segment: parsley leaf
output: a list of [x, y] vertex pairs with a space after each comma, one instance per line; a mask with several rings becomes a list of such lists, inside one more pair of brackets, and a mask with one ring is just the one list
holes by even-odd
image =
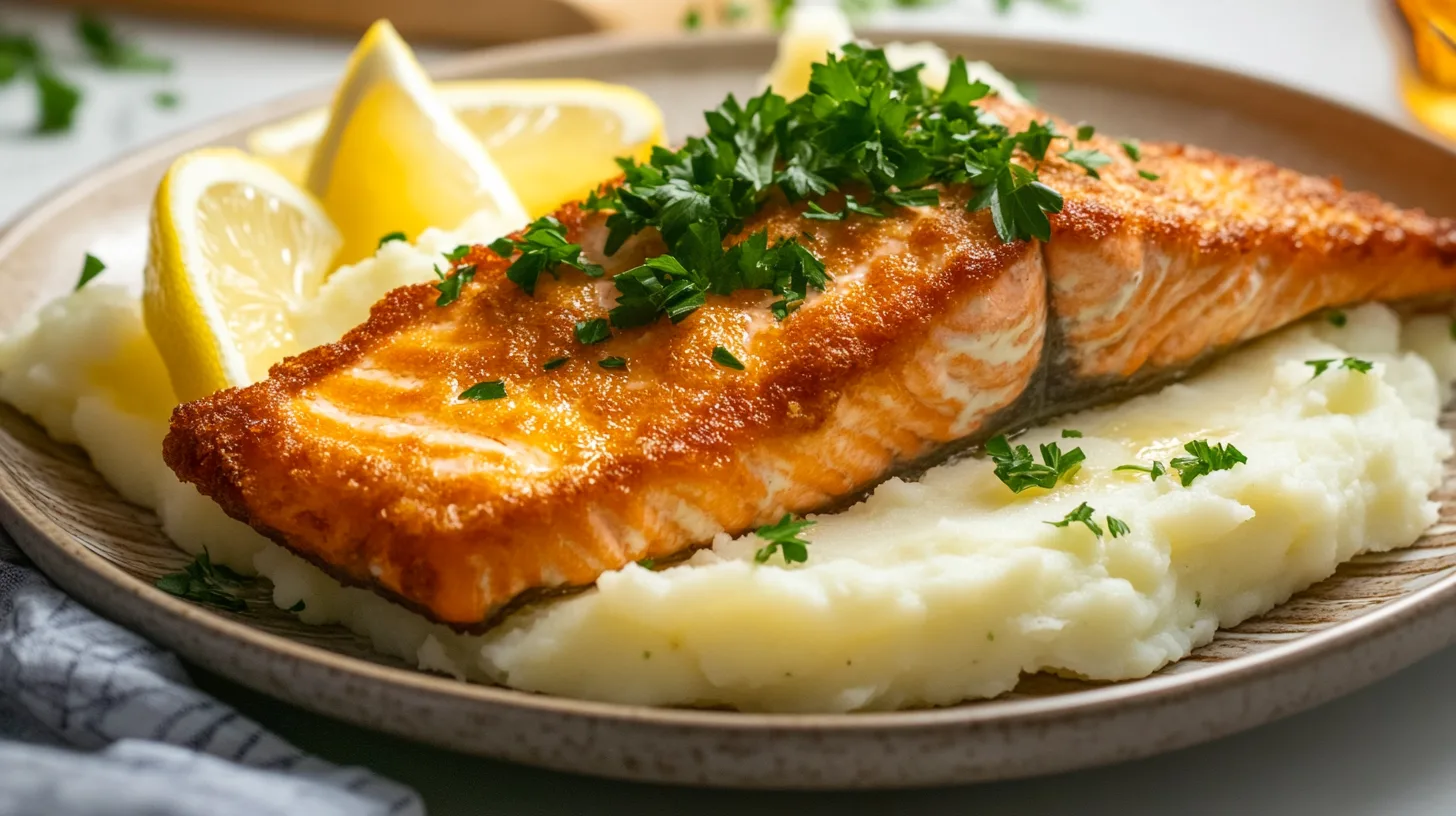
[[156, 581], [156, 587], [169, 594], [198, 603], [236, 612], [246, 611], [247, 603], [234, 593], [237, 589], [253, 580], [237, 573], [224, 565], [215, 564], [211, 561], [209, 552], [205, 549], [183, 571], [164, 575]]
[[682, 18], [681, 26], [684, 30], [691, 31], [698, 30], [702, 25], [702, 15], [700, 10], [695, 7], [689, 7]]
[[380, 238], [377, 244], [377, 248], [381, 248], [386, 244], [392, 242], [407, 242], [407, 237], [405, 233], [400, 231], [395, 231], [384, 235]]
[[1341, 310], [1332, 310], [1326, 313], [1326, 321], [1331, 325], [1338, 328], [1346, 327], [1348, 320], [1347, 314]]
[[1064, 159], [1083, 168], [1088, 175], [1094, 178], [1101, 178], [1098, 169], [1112, 162], [1112, 158], [1098, 150], [1090, 149], [1073, 149], [1060, 154]]
[[1161, 176], [1148, 170], [1138, 169], [1138, 175], [1142, 178], [1151, 181], [1155, 181], [1160, 180]]
[[469, 244], [463, 244], [457, 246], [449, 252], [444, 253], [444, 257], [452, 263], [458, 263], [468, 256], [472, 248]]
[[611, 337], [611, 332], [607, 320], [603, 318], [593, 318], [581, 321], [575, 324], [574, 332], [577, 340], [584, 345], [591, 345], [603, 342]]
[[1222, 470], [1231, 470], [1236, 464], [1247, 463], [1247, 458], [1232, 444], [1210, 446], [1206, 440], [1196, 440], [1185, 444], [1184, 449], [1192, 456], [1175, 458], [1170, 461], [1170, 466], [1179, 472], [1182, 486], [1189, 486], [1199, 476]]
[[548, 361], [542, 365], [543, 370], [549, 371], [554, 370], [563, 366], [570, 360], [566, 357], [558, 357]]
[[1167, 471], [1160, 461], [1154, 460], [1151, 467], [1135, 465], [1124, 465], [1113, 468], [1114, 471], [1131, 471], [1147, 473], [1151, 476], [1151, 481], [1156, 482], [1160, 476], [1165, 475]]
[[74, 290], [78, 291], [99, 275], [106, 269], [106, 265], [102, 261], [91, 254], [87, 253], [85, 258], [80, 276]]
[[459, 399], [478, 401], [496, 400], [506, 397], [506, 389], [502, 380], [480, 382], [467, 389], [459, 395]]
[[1308, 360], [1304, 362], [1313, 368], [1313, 373], [1311, 379], [1318, 377], [1332, 367], [1342, 368], [1360, 373], [1367, 373], [1374, 367], [1371, 362], [1351, 357], [1346, 357], [1341, 360], [1327, 359]]
[[1108, 530], [1112, 538], [1118, 538], [1131, 532], [1130, 527], [1123, 521], [1109, 515], [1106, 519]]
[[1079, 141], [1086, 141], [1092, 139], [1095, 134], [1095, 126], [1085, 123], [1080, 123], [1077, 128], [1076, 133], [1076, 139]]
[[47, 134], [67, 131], [72, 127], [76, 109], [79, 105], [82, 97], [80, 89], [66, 81], [58, 75], [47, 69], [38, 67], [33, 71], [39, 109], [39, 115], [36, 127], [36, 133]]
[[162, 90], [154, 93], [152, 97], [153, 104], [159, 109], [168, 110], [173, 109], [179, 106], [181, 102], [181, 96], [175, 91]]
[[145, 53], [138, 47], [119, 38], [108, 23], [92, 14], [82, 12], [75, 18], [74, 33], [94, 62], [108, 69], [147, 72], [169, 72], [173, 62], [167, 58]]
[[1061, 438], [1067, 439], [1068, 438], [1082, 438], [1083, 434], [1081, 431], [1072, 429], [1063, 429], [1061, 432]]
[[1040, 451], [1043, 463], [1036, 462], [1027, 446], [1023, 445], [1012, 447], [1004, 434], [1000, 435], [986, 442], [985, 450], [995, 464], [994, 474], [1016, 494], [1032, 487], [1052, 488], [1062, 481], [1069, 480], [1076, 474], [1086, 456], [1079, 447], [1063, 453], [1056, 442], [1040, 445]]
[[489, 248], [502, 258], [510, 258], [518, 252], [520, 253], [506, 270], [506, 277], [519, 286], [528, 295], [533, 295], [539, 276], [544, 272], [556, 277], [560, 266], [565, 265], [576, 269], [591, 277], [601, 277], [605, 271], [599, 266], [587, 261], [580, 245], [566, 241], [564, 226], [554, 217], [544, 216], [535, 220], [524, 230], [520, 239], [505, 237], [490, 243]]
[[758, 528], [754, 534], [770, 543], [755, 552], [755, 562], [765, 564], [776, 552], [781, 552], [785, 563], [802, 563], [808, 561], [808, 542], [799, 536], [816, 522], [809, 520], [794, 521], [791, 514], [786, 513], [778, 522]]
[[627, 359], [617, 356], [612, 356], [604, 358], [598, 362], [599, 367], [606, 369], [614, 369], [625, 368], [627, 365]]
[[740, 371], [745, 370], [745, 365], [723, 346], [719, 345], [714, 348], [711, 354], [712, 360], [719, 365], [728, 368]]
[[905, 207], [934, 206], [938, 205], [940, 201], [940, 194], [938, 190], [931, 188], [914, 189], [894, 191], [884, 194], [884, 198], [895, 205]]
[[72, 127], [76, 110], [82, 98], [80, 89], [68, 82], [53, 69], [38, 40], [28, 35], [0, 32], [0, 86], [8, 84], [21, 75], [22, 71], [28, 72], [35, 89], [37, 114], [34, 133], [48, 134], [66, 131]]
[[1043, 523], [1056, 527], [1065, 528], [1074, 523], [1081, 523], [1096, 536], [1101, 537], [1103, 533], [1102, 529], [1093, 519], [1094, 509], [1084, 502], [1060, 520], [1053, 522], [1049, 521]]
[[1136, 162], [1140, 161], [1142, 157], [1140, 144], [1134, 140], [1120, 142], [1124, 152], [1132, 161]]
[[454, 302], [459, 298], [462, 287], [473, 279], [477, 268], [473, 264], [456, 268], [453, 274], [443, 279], [434, 286], [441, 293], [436, 301], [436, 307], [444, 307]]

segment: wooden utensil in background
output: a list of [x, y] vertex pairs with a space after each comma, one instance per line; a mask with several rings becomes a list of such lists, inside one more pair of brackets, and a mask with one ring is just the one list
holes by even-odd
[[217, 20], [318, 31], [361, 32], [375, 19], [388, 18], [405, 37], [413, 41], [437, 41], [494, 44], [604, 31], [665, 32], [683, 29], [684, 22], [693, 12], [706, 26], [731, 20], [736, 25], [752, 25], [768, 19], [768, 0], [526, 0], [89, 0], [83, 4], [49, 1], [48, 5], [83, 6], [89, 10], [134, 12], [181, 18]]

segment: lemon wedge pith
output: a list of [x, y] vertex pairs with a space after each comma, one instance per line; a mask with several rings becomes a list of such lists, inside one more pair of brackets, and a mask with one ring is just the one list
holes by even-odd
[[[614, 160], [621, 155], [645, 161], [654, 146], [664, 143], [663, 113], [649, 96], [632, 87], [589, 80], [514, 79], [443, 82], [436, 85], [438, 96], [485, 147], [531, 217], [549, 213], [568, 201], [576, 200], [620, 172]], [[302, 183], [315, 148], [328, 122], [325, 110], [314, 110], [249, 133], [248, 148], [287, 176]]]
[[261, 161], [235, 149], [205, 149], [186, 154], [172, 165], [158, 188], [151, 215], [151, 236], [143, 295], [144, 321], [166, 364], [177, 399], [185, 401], [263, 378], [271, 362], [299, 350], [290, 318], [304, 302], [313, 297], [331, 269], [343, 240], [318, 201]]
[[428, 227], [454, 228], [471, 215], [484, 211], [498, 216], [503, 231], [523, 225], [527, 219], [524, 208], [487, 151], [443, 101], [405, 43], [387, 22], [379, 21], [370, 28], [351, 57], [345, 78], [336, 94], [325, 130], [312, 154], [305, 187], [320, 200], [345, 239], [339, 260], [347, 264], [372, 254], [380, 236], [400, 230], [412, 239]]

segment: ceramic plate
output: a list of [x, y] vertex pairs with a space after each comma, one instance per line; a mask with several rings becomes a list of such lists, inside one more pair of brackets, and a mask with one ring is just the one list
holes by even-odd
[[[153, 580], [189, 560], [165, 540], [153, 515], [126, 503], [101, 480], [78, 450], [52, 442], [31, 421], [0, 407], [0, 519], [39, 566], [72, 594], [208, 669], [278, 698], [343, 720], [467, 752], [584, 773], [680, 783], [775, 787], [889, 787], [964, 782], [1037, 774], [1138, 757], [1211, 739], [1304, 709], [1387, 675], [1456, 639], [1456, 495], [1451, 481], [1442, 489], [1443, 522], [1409, 551], [1361, 558], [1268, 615], [1226, 632], [1188, 659], [1146, 680], [1104, 685], [1028, 676], [1015, 692], [993, 701], [911, 712], [843, 715], [751, 715], [723, 711], [663, 710], [575, 701], [453, 681], [405, 668], [339, 627], [307, 627], [260, 599], [238, 616], [201, 608], [154, 590]], [[1432, 181], [1456, 178], [1456, 153], [1332, 102], [1239, 75], [1132, 53], [1022, 40], [949, 36], [937, 39], [951, 52], [991, 61], [1011, 76], [1034, 83], [1043, 105], [1073, 120], [1086, 119], [1108, 132], [1193, 142], [1236, 153], [1259, 155], [1307, 172], [1340, 175], [1347, 184], [1443, 215], [1456, 215], [1456, 185]], [[129, 156], [71, 185], [0, 234], [0, 272], [7, 294], [0, 302], [0, 330], [73, 284], [77, 255], [88, 247], [119, 268], [141, 268], [150, 195], [174, 155], [205, 144], [240, 144], [246, 130], [325, 102], [321, 91], [229, 118]], [[636, 85], [662, 104], [673, 139], [690, 134], [726, 91], [749, 92], [775, 53], [766, 35], [741, 34], [654, 41], [607, 39], [564, 40], [472, 54], [440, 67], [437, 77], [587, 77]], [[871, 35], [878, 41], [915, 37], [883, 30]]]

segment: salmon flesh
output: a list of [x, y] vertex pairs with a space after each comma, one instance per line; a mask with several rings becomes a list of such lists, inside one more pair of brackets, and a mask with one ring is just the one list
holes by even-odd
[[[585, 347], [572, 334], [577, 321], [604, 316], [615, 298], [610, 276], [663, 251], [659, 237], [644, 231], [608, 258], [602, 215], [569, 205], [555, 216], [609, 277], [593, 280], [568, 268], [527, 295], [503, 275], [508, 262], [481, 246], [470, 251], [478, 272], [454, 304], [442, 309], [430, 283], [393, 290], [343, 339], [281, 362], [265, 381], [177, 407], [164, 448], [167, 465], [229, 513], [348, 584], [366, 586], [439, 622], [477, 632], [533, 597], [583, 586], [635, 560], [667, 558], [781, 518], [835, 507], [885, 479], [1047, 417], [1174, 380], [1205, 359], [1325, 308], [1362, 302], [1437, 299], [1456, 291], [1456, 224], [1266, 163], [1176, 144], [1145, 144], [1136, 164], [1110, 139], [1090, 143], [1115, 159], [1096, 177], [1051, 156], [1039, 176], [1066, 199], [1048, 241], [1001, 242], [986, 211], [968, 212], [969, 187], [942, 187], [939, 206], [893, 208], [884, 218], [804, 219], [805, 205], [770, 199], [739, 235], [766, 228], [773, 239], [799, 237], [824, 263], [833, 281], [781, 323], [769, 313], [770, 294], [756, 290], [715, 296], [680, 324], [661, 320]], [[1014, 129], [1048, 117], [1035, 109], [988, 99], [987, 107]], [[459, 398], [475, 382], [503, 380], [507, 396], [483, 402]], [[744, 364], [742, 372], [713, 362], [719, 345]], [[624, 358], [624, 368], [601, 367], [607, 357]]]

